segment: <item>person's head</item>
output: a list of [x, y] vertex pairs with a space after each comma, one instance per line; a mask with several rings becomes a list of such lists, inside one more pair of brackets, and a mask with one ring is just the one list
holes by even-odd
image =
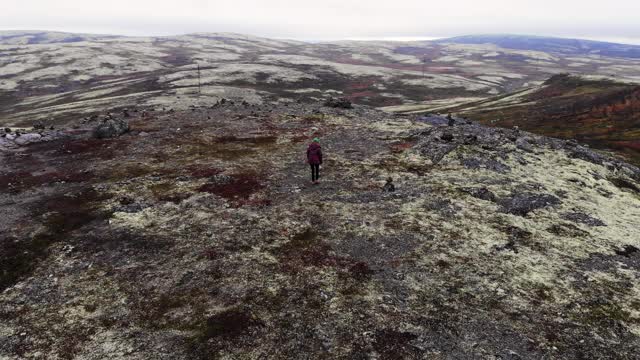
[[315, 143], [319, 143], [320, 141], [320, 139], [316, 137], [315, 139], [314, 137], [312, 141]]

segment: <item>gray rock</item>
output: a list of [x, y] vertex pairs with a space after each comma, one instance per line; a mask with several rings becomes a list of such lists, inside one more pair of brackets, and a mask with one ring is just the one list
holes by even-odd
[[521, 137], [517, 139], [515, 143], [517, 148], [527, 152], [533, 152], [534, 150], [532, 146], [529, 142], [527, 138]]
[[590, 226], [608, 226], [601, 220], [590, 216], [590, 215], [578, 212], [570, 212], [562, 214], [562, 218], [573, 222], [579, 223]]
[[516, 194], [509, 198], [503, 199], [499, 202], [501, 206], [501, 211], [503, 212], [521, 216], [525, 216], [530, 212], [539, 209], [560, 204], [561, 200], [553, 195], [547, 194], [540, 194], [522, 193], [520, 194]]

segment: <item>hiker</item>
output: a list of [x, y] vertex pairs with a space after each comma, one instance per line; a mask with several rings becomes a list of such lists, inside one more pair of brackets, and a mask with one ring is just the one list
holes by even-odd
[[318, 184], [320, 166], [322, 163], [322, 154], [321, 147], [319, 143], [320, 142], [319, 138], [314, 138], [311, 144], [309, 144], [307, 151], [307, 161], [310, 165], [311, 169], [312, 180], [313, 184]]

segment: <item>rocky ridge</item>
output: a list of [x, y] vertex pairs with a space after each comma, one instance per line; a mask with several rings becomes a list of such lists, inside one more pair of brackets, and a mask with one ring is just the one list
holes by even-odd
[[[130, 130], [114, 138], [97, 139], [92, 130], [105, 119], [87, 119], [36, 143], [1, 148], [0, 201], [0, 358], [148, 359], [247, 358], [359, 358], [382, 359], [416, 358], [485, 358], [489, 359], [590, 358], [632, 359], [640, 350], [640, 230], [640, 169], [570, 141], [549, 138], [514, 129], [489, 128], [463, 118], [396, 116], [358, 105], [348, 109], [299, 104], [262, 105], [225, 101], [177, 111], [152, 109], [110, 116], [127, 123]], [[310, 185], [304, 158], [305, 143], [320, 136], [326, 158], [319, 186]]]

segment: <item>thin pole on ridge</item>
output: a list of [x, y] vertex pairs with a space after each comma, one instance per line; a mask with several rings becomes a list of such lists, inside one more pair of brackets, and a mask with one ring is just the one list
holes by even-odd
[[201, 76], [199, 63], [197, 63], [197, 67], [198, 83], [198, 94], [201, 95]]

